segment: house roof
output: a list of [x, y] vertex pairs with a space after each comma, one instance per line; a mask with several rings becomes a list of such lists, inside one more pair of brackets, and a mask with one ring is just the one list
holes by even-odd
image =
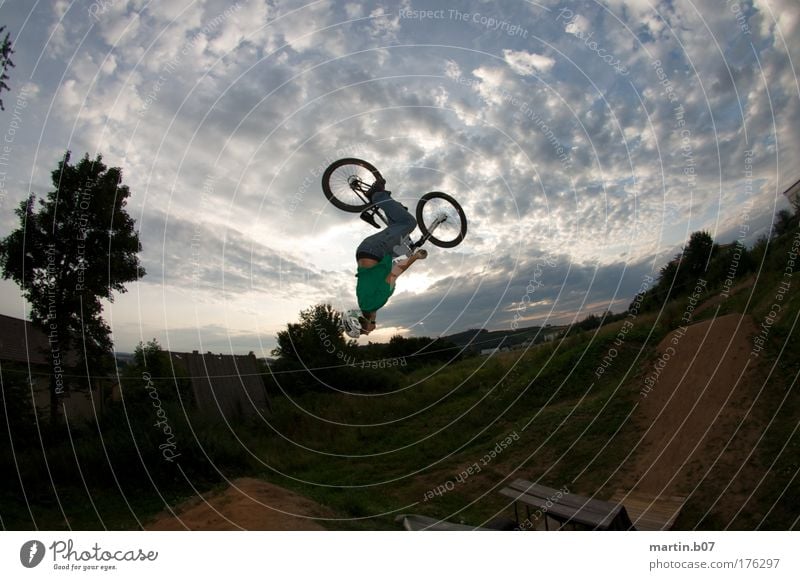
[[800, 197], [800, 179], [796, 181], [784, 191], [784, 194], [791, 202]]
[[23, 362], [35, 365], [49, 364], [49, 358], [45, 355], [49, 350], [48, 340], [46, 335], [29, 321], [0, 314], [0, 360], [4, 361]]
[[[4, 315], [0, 315], [0, 361], [27, 363], [31, 365], [51, 365], [53, 358], [53, 353], [51, 349], [47, 334], [38, 327], [31, 321]], [[84, 360], [81, 352], [73, 349], [61, 358], [61, 364], [74, 367]]]

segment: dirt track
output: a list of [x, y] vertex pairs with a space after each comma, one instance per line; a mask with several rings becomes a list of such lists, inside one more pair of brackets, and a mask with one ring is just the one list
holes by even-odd
[[144, 528], [150, 530], [325, 530], [314, 518], [332, 517], [331, 511], [313, 501], [281, 487], [254, 478], [241, 478], [232, 481], [232, 485], [223, 491], [208, 494], [203, 498], [193, 498], [173, 508], [175, 515], [167, 511], [161, 513]]
[[662, 340], [657, 349], [664, 363], [648, 393], [644, 379], [656, 377], [656, 363], [650, 364], [644, 378], [636, 384], [642, 391], [640, 403], [636, 411], [637, 419], [643, 430], [643, 438], [636, 453], [623, 469], [627, 472], [622, 485], [625, 489], [656, 495], [685, 495], [692, 491], [697, 481], [720, 453], [743, 416], [749, 390], [749, 357], [752, 346], [750, 336], [758, 332], [751, 317], [738, 314], [730, 314], [689, 326], [683, 335], [677, 330]]

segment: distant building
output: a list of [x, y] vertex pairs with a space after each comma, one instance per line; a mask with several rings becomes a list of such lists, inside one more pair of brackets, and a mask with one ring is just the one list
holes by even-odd
[[233, 420], [244, 416], [253, 415], [264, 409], [270, 407], [264, 383], [254, 354], [244, 355], [225, 355], [208, 352], [204, 354], [194, 351], [190, 353], [168, 353], [176, 367], [183, 367], [190, 379], [195, 403], [200, 411], [211, 416], [220, 416], [227, 420]]
[[[183, 368], [190, 379], [195, 403], [202, 412], [212, 416], [221, 416], [228, 420], [254, 414], [259, 410], [270, 407], [266, 391], [255, 355], [227, 355], [208, 353], [168, 353], [176, 367]], [[0, 365], [3, 380], [16, 379], [32, 385], [33, 403], [41, 420], [49, 417], [50, 403], [50, 379], [52, 371], [52, 353], [47, 335], [29, 321], [0, 314]], [[61, 411], [70, 421], [89, 418], [101, 413], [109, 402], [118, 398], [119, 388], [114, 377], [81, 377], [71, 374], [79, 359], [76, 353], [68, 353], [63, 362], [66, 388], [64, 394], [59, 400]]]
[[[52, 369], [53, 355], [47, 335], [29, 321], [0, 314], [0, 365], [4, 380], [13, 379], [20, 379], [32, 385], [33, 403], [40, 418], [49, 418], [50, 408], [50, 380]], [[69, 367], [74, 367], [79, 359], [75, 353], [68, 353], [62, 359], [61, 363], [64, 368], [65, 386], [64, 394], [59, 400], [62, 414], [65, 413], [68, 420], [91, 417], [102, 412], [107, 398], [112, 392], [114, 385], [113, 377], [77, 377], [72, 375]]]
[[796, 205], [800, 196], [800, 180], [798, 180], [787, 189], [784, 194], [792, 205]]
[[480, 351], [480, 355], [487, 356], [495, 354], [501, 352], [509, 352], [511, 349], [511, 347], [506, 345], [498, 345], [497, 347], [491, 348], [485, 348]]

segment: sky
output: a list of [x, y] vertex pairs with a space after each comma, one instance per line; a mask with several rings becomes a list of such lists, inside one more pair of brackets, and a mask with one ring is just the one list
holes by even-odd
[[[104, 307], [117, 351], [125, 352], [154, 337], [169, 350], [270, 354], [276, 335], [304, 309], [324, 301], [342, 310], [355, 307], [355, 247], [372, 229], [355, 215], [336, 210], [322, 195], [319, 176], [330, 161], [342, 157], [362, 157], [380, 168], [394, 197], [412, 208], [425, 191], [446, 191], [462, 203], [470, 226], [465, 240], [456, 248], [427, 247], [430, 255], [402, 276], [369, 341], [384, 341], [393, 335], [436, 336], [471, 329], [568, 323], [605, 310], [621, 311], [696, 230], [708, 230], [717, 242], [752, 242], [769, 231], [773, 213], [788, 206], [782, 192], [800, 178], [800, 4], [795, 0], [610, 0], [603, 2], [507, 1], [392, 2], [282, 1], [11, 0], [0, 3], [0, 22], [10, 34], [15, 51], [0, 121], [0, 237], [19, 226], [12, 211], [31, 191], [41, 197], [53, 189], [49, 176], [67, 149], [76, 158], [101, 154], [106, 165], [120, 167], [131, 194], [127, 208], [139, 232], [146, 275]], [[13, 282], [0, 280], [0, 313], [25, 318], [29, 310]]]

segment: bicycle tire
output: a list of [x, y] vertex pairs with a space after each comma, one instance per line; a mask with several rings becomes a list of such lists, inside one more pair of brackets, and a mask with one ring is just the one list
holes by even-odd
[[[418, 226], [424, 237], [437, 246], [445, 248], [451, 248], [461, 244], [467, 232], [467, 220], [461, 205], [451, 196], [442, 192], [429, 192], [422, 196], [416, 207], [416, 217]], [[447, 221], [440, 225], [431, 233], [429, 228], [432, 223], [443, 211], [446, 215]], [[435, 200], [441, 200], [443, 205], [439, 208], [435, 208], [426, 216], [425, 207]], [[440, 232], [445, 224], [449, 224], [445, 231], [455, 232], [453, 236], [443, 237]]]
[[[341, 210], [355, 213], [359, 213], [365, 210], [370, 204], [357, 188], [363, 184], [367, 187], [382, 177], [379, 171], [369, 162], [356, 158], [343, 158], [333, 162], [327, 167], [322, 177], [322, 189], [328, 201]], [[358, 179], [359, 185], [354, 189], [353, 179]], [[363, 180], [371, 177], [373, 181], [368, 183]]]

